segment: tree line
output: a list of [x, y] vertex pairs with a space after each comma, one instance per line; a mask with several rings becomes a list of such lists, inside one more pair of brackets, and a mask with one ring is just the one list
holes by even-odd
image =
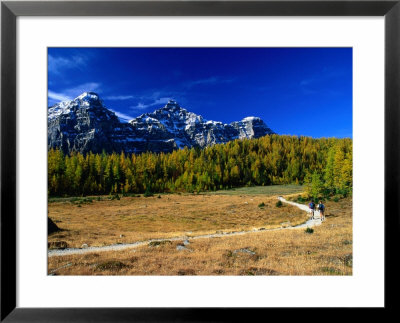
[[310, 195], [315, 196], [338, 194], [346, 196], [352, 193], [352, 139], [325, 138], [315, 139], [308, 137], [270, 135], [256, 139], [244, 139], [216, 145], [202, 149], [196, 148], [176, 150], [170, 153], [154, 153], [150, 152], [128, 155], [124, 153], [100, 154], [89, 153], [85, 155], [78, 152], [65, 155], [60, 149], [51, 149], [48, 153], [48, 196], [79, 196], [83, 195], [178, 192], [195, 192], [224, 189], [243, 186], [285, 184], [297, 183], [305, 184]]

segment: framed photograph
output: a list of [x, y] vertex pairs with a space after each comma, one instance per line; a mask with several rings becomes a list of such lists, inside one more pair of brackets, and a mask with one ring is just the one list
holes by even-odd
[[2, 25], [1, 146], [1, 321], [38, 321], [188, 321], [235, 320], [236, 312], [274, 308], [327, 307], [373, 307], [390, 309], [393, 303], [389, 296], [393, 254], [398, 227], [399, 101], [399, 1], [145, 1], [39, 2], [3, 1], [1, 8]]

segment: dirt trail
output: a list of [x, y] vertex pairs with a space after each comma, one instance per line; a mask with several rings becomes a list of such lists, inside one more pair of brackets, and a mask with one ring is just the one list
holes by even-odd
[[[92, 252], [96, 252], [115, 251], [138, 247], [146, 245], [152, 242], [196, 240], [197, 239], [212, 238], [239, 235], [242, 235], [256, 232], [267, 231], [272, 231], [290, 229], [294, 229], [310, 227], [320, 225], [321, 221], [319, 211], [315, 211], [315, 215], [313, 220], [309, 219], [305, 223], [292, 227], [284, 227], [272, 229], [266, 229], [262, 228], [245, 231], [232, 232], [228, 233], [220, 233], [210, 234], [188, 237], [187, 236], [159, 239], [154, 239], [124, 244], [116, 244], [107, 246], [97, 247], [78, 248], [54, 249], [48, 251], [48, 257], [91, 253]], [[295, 206], [304, 211], [310, 213], [308, 206], [301, 204], [289, 201], [280, 196], [277, 198], [282, 202]]]
[[[290, 227], [289, 229], [298, 228], [304, 228], [319, 225], [322, 223], [320, 215], [320, 211], [316, 210], [314, 212], [314, 220], [310, 219], [308, 220], [304, 223], [294, 227]], [[306, 205], [301, 204], [289, 201], [288, 201], [281, 196], [277, 198], [284, 203], [286, 203], [297, 207], [302, 210], [307, 211], [305, 212], [310, 213], [310, 208]]]

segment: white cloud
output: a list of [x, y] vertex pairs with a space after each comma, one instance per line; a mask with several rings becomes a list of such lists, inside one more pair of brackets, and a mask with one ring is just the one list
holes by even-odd
[[89, 82], [70, 88], [66, 89], [62, 92], [69, 96], [75, 98], [81, 94], [85, 92], [94, 92], [98, 93], [101, 92], [101, 84], [99, 83], [93, 82]]
[[97, 92], [97, 93], [101, 91], [101, 83], [90, 82], [89, 83], [85, 83], [74, 87], [65, 89], [60, 92], [56, 92], [49, 89], [48, 92], [48, 104], [51, 105], [63, 101], [71, 100], [77, 97], [83, 93], [86, 92]]
[[50, 90], [48, 92], [48, 98], [52, 100], [53, 101], [66, 101], [71, 99], [71, 98], [62, 93], [57, 93]]
[[213, 84], [217, 83], [217, 77], [209, 77], [211, 78], [197, 80], [193, 81], [187, 83], [188, 88], [189, 87], [197, 85], [206, 84]]
[[104, 99], [109, 100], [128, 100], [133, 99], [136, 97], [132, 95], [118, 95], [116, 96], [108, 96], [104, 97]]
[[225, 79], [215, 76], [213, 76], [205, 79], [201, 79], [187, 82], [185, 85], [188, 88], [199, 85], [208, 85], [226, 83], [231, 83], [235, 80], [233, 79]]
[[146, 105], [142, 103], [139, 103], [135, 106], [130, 106], [129, 108], [133, 110], [141, 110], [145, 109], [150, 105]]
[[101, 83], [90, 82], [89, 83], [85, 83], [74, 87], [65, 89], [58, 93], [53, 91], [49, 89], [48, 92], [48, 97], [51, 99], [63, 101], [66, 100], [70, 100], [75, 98], [81, 94], [85, 92], [99, 92], [101, 89]]
[[88, 61], [88, 58], [84, 56], [75, 55], [70, 57], [55, 57], [51, 55], [48, 55], [48, 69], [49, 73], [55, 74], [59, 74], [63, 71], [67, 69], [80, 68], [85, 67]]
[[121, 120], [119, 121], [126, 122], [127, 122], [133, 119], [134, 118], [130, 116], [120, 112], [110, 109], [108, 109], [114, 112], [116, 116]]
[[168, 103], [169, 100], [173, 100], [172, 99], [171, 97], [162, 97], [164, 98], [160, 98], [155, 101], [154, 101], [152, 105], [160, 104], [164, 104]]
[[163, 98], [159, 98], [150, 103], [147, 104], [140, 102], [135, 106], [131, 106], [130, 109], [135, 110], [143, 110], [149, 107], [156, 106], [154, 105], [161, 104], [166, 104], [169, 100], [173, 99], [170, 97], [161, 97]]

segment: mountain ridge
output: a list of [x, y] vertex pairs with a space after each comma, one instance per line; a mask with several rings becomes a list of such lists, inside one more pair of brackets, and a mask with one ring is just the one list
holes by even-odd
[[201, 116], [182, 108], [176, 101], [170, 100], [165, 106], [148, 113], [143, 114], [127, 122], [121, 122], [113, 111], [106, 108], [98, 94], [91, 92], [85, 92], [75, 99], [58, 103], [48, 108], [48, 149], [59, 148], [65, 153], [71, 153], [72, 151], [100, 153], [104, 150], [109, 153], [114, 152], [139, 153], [147, 151], [158, 152], [170, 152], [176, 149], [196, 147], [204, 148], [215, 144], [222, 143], [237, 139], [252, 138], [258, 138], [265, 135], [274, 133], [259, 117], [245, 117], [240, 121], [236, 121], [229, 124], [205, 119]]

